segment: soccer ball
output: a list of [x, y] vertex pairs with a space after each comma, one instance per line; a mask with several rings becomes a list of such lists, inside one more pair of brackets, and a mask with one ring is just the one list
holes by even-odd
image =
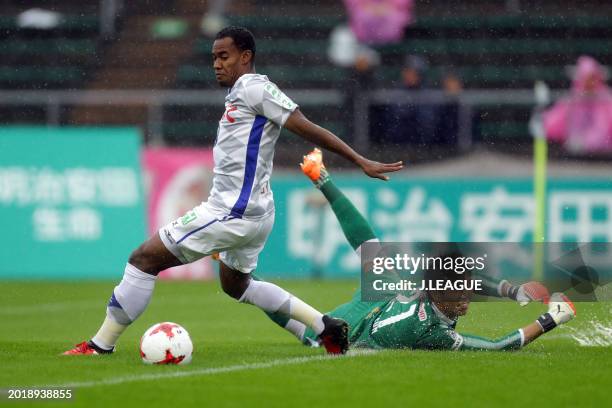
[[140, 347], [140, 354], [143, 362], [147, 364], [187, 364], [192, 360], [193, 345], [190, 337], [187, 331], [181, 326], [175, 323], [169, 322], [164, 322], [155, 324], [147, 330], [141, 338]]

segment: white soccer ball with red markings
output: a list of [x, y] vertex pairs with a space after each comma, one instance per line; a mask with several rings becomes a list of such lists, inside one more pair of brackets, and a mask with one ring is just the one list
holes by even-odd
[[165, 322], [155, 324], [147, 330], [141, 338], [140, 349], [140, 354], [144, 363], [149, 364], [170, 364], [181, 365], [191, 363], [193, 348], [193, 344], [188, 332], [181, 326], [175, 323], [169, 322]]

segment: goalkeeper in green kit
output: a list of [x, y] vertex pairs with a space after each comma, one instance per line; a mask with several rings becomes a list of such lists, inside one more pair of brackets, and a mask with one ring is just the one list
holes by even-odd
[[[535, 321], [498, 339], [494, 340], [458, 333], [455, 329], [458, 318], [468, 312], [471, 292], [464, 290], [443, 290], [413, 291], [410, 296], [398, 295], [384, 301], [372, 302], [362, 302], [360, 289], [356, 292], [351, 301], [336, 308], [328, 315], [346, 320], [350, 325], [349, 340], [351, 346], [378, 349], [395, 348], [453, 350], [512, 350], [521, 348], [541, 335], [572, 319], [576, 313], [573, 303], [561, 293], [548, 294], [548, 290], [539, 282], [531, 282], [515, 287], [505, 280], [492, 282], [490, 278], [483, 281], [483, 294], [491, 296], [508, 297], [524, 304], [532, 300], [547, 303], [550, 309]], [[360, 254], [362, 243], [378, 241], [369, 224], [352, 204], [334, 184], [323, 164], [321, 151], [316, 149], [305, 157], [301, 166], [303, 171], [328, 200], [350, 245]], [[309, 328], [297, 321], [269, 314], [275, 322], [294, 334], [306, 345], [317, 346], [317, 335]], [[451, 271], [427, 271], [424, 279], [469, 280], [469, 273], [461, 275]]]

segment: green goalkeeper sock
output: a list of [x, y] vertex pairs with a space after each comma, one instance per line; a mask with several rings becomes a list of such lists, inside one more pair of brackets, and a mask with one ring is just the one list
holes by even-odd
[[375, 234], [367, 221], [351, 202], [335, 185], [329, 176], [326, 174], [324, 179], [321, 184], [317, 186], [327, 199], [339, 222], [346, 238], [355, 250], [365, 242], [376, 238]]

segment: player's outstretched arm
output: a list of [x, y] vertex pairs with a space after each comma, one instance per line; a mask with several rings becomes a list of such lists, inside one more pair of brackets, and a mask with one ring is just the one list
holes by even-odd
[[499, 287], [500, 293], [502, 297], [507, 297], [518, 302], [522, 307], [532, 301], [541, 302], [548, 305], [550, 299], [550, 295], [547, 288], [541, 283], [536, 281], [532, 281], [519, 285], [513, 285], [506, 281], [502, 281]]
[[550, 295], [547, 288], [541, 283], [536, 281], [532, 281], [519, 285], [514, 285], [506, 280], [502, 280], [494, 277], [489, 276], [485, 273], [475, 271], [473, 274], [474, 278], [481, 280], [483, 289], [478, 294], [495, 297], [505, 297], [517, 301], [522, 307], [532, 301], [541, 302], [545, 304], [549, 303]]
[[545, 333], [553, 329], [562, 324], [566, 323], [575, 317], [576, 313], [573, 303], [562, 293], [554, 293], [550, 298], [548, 312], [539, 317], [536, 321], [508, 335], [496, 340], [489, 340], [475, 336], [463, 335], [463, 341], [459, 349], [462, 350], [512, 350], [521, 348], [533, 341]]
[[403, 169], [403, 163], [400, 161], [393, 163], [381, 163], [367, 159], [359, 154], [339, 138], [331, 132], [315, 124], [306, 118], [299, 109], [295, 109], [284, 124], [285, 128], [306, 140], [313, 143], [318, 146], [338, 154], [357, 165], [370, 177], [385, 180], [390, 178], [384, 174]]

